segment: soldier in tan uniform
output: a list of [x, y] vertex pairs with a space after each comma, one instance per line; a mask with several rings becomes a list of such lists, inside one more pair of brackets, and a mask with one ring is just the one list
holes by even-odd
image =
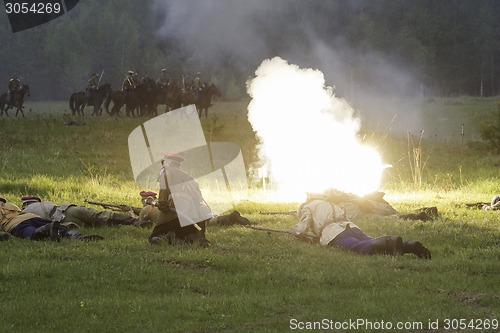
[[100, 75], [97, 73], [93, 73], [91, 77], [87, 82], [86, 93], [86, 102], [88, 105], [92, 101], [93, 95], [98, 89], [98, 83]]
[[193, 81], [193, 91], [198, 92], [202, 91], [205, 87], [205, 85], [202, 80], [202, 73], [200, 72], [199, 71], [196, 75], [196, 76]]
[[[5, 241], [9, 239], [10, 237], [8, 233], [3, 231], [0, 231], [0, 241]], [[1, 205], [7, 202], [5, 198], [1, 197], [0, 198], [0, 205]], [[3, 230], [3, 228], [0, 228], [0, 230]]]
[[[157, 206], [158, 200], [157, 193], [150, 191], [142, 191], [138, 194], [140, 194], [143, 207], [139, 215], [136, 217], [145, 223], [147, 222], [151, 222], [155, 225], [157, 225], [161, 214]], [[214, 225], [227, 226], [239, 224], [240, 225], [247, 225], [251, 224], [249, 220], [241, 215], [238, 211], [234, 211], [229, 214], [225, 215], [215, 216], [207, 221], [206, 220], [206, 225]]]
[[139, 227], [148, 226], [149, 224], [136, 218], [127, 215], [114, 212], [104, 211], [98, 210], [91, 208], [74, 204], [64, 203], [57, 205], [49, 201], [42, 201], [38, 196], [23, 196], [21, 199], [23, 203], [22, 208], [23, 211], [35, 214], [46, 219], [59, 222], [63, 225], [70, 222], [78, 224], [79, 226], [90, 227], [116, 226], [121, 225], [130, 225]]
[[349, 220], [344, 211], [338, 206], [326, 200], [326, 194], [308, 193], [308, 197], [305, 203], [301, 204], [298, 209], [299, 221], [297, 225], [289, 230], [296, 236], [311, 236], [316, 239], [323, 245], [331, 246], [353, 251], [363, 254], [379, 254], [402, 255], [406, 253], [412, 253], [423, 259], [431, 259], [431, 252], [418, 241], [404, 241], [400, 236], [386, 236], [375, 238], [365, 235], [358, 226]]
[[122, 91], [124, 92], [125, 96], [125, 100], [128, 100], [130, 93], [136, 89], [136, 84], [133, 77], [134, 73], [134, 71], [128, 71], [128, 72], [122, 84]]
[[167, 68], [163, 68], [159, 77], [156, 82], [160, 87], [162, 89], [163, 89], [168, 86], [170, 82], [170, 78], [167, 72]]
[[14, 204], [6, 202], [0, 202], [0, 225], [4, 231], [9, 233], [14, 236], [21, 238], [27, 238], [33, 240], [40, 240], [48, 238], [53, 241], [60, 241], [61, 237], [65, 238], [87, 240], [99, 240], [104, 239], [100, 236], [96, 235], [85, 235], [60, 225], [58, 221], [52, 221], [41, 217], [32, 213], [22, 212], [20, 208]]

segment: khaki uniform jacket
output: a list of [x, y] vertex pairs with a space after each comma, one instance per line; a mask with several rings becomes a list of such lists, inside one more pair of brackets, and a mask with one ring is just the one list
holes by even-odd
[[327, 201], [320, 195], [317, 197], [312, 197], [298, 208], [299, 221], [295, 228], [297, 235], [305, 235], [312, 236], [319, 239], [321, 245], [327, 245], [342, 232], [347, 228], [359, 228], [347, 218], [341, 208]]
[[12, 78], [11, 80], [10, 78], [8, 85], [8, 89], [11, 91], [17, 91], [19, 89], [20, 85], [20, 81], [21, 80]]
[[87, 85], [87, 90], [97, 90], [98, 88], [98, 83], [96, 78], [94, 77], [92, 77], [92, 78], [88, 80]]
[[13, 204], [9, 203], [2, 203], [0, 206], [0, 224], [3, 230], [10, 233], [11, 231], [21, 223], [32, 218], [36, 218], [40, 216], [30, 213], [25, 213], [21, 211], [19, 207]]
[[151, 205], [147, 205], [142, 208], [142, 209], [139, 216], [139, 219], [143, 221], [153, 222], [156, 226], [158, 223], [159, 216], [160, 214], [160, 210], [156, 207]]
[[122, 86], [122, 90], [132, 90], [136, 88], [136, 85], [133, 79], [129, 77], [126, 77], [123, 82]]
[[65, 211], [70, 207], [75, 205], [67, 203], [64, 203], [59, 206], [51, 202], [47, 201], [42, 201], [44, 202], [32, 203], [30, 204], [23, 209], [23, 213], [24, 212], [32, 213], [43, 218], [53, 221], [57, 221], [62, 222], [65, 218]]

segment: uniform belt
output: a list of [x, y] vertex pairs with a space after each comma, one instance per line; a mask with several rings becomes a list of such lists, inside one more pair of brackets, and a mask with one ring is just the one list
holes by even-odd
[[52, 217], [55, 213], [58, 207], [59, 206], [54, 205], [54, 206], [51, 210], [49, 214], [49, 218], [53, 218]]

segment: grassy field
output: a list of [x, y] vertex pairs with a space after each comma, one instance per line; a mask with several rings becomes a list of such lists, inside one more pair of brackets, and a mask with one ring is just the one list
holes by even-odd
[[[432, 261], [421, 261], [410, 255], [399, 257], [365, 256], [301, 242], [288, 235], [253, 231], [239, 226], [210, 228], [206, 235], [213, 245], [207, 249], [189, 246], [153, 246], [146, 243], [150, 230], [126, 226], [82, 231], [105, 236], [104, 242], [92, 243], [64, 240], [60, 243], [27, 241], [16, 239], [1, 243], [2, 253], [0, 260], [1, 302], [0, 332], [286, 332], [295, 330], [353, 332], [489, 332], [498, 331], [500, 316], [500, 218], [497, 212], [467, 209], [465, 203], [491, 200], [492, 196], [500, 193], [499, 157], [478, 143], [478, 127], [481, 120], [492, 118], [497, 107], [495, 98], [467, 98], [429, 100], [422, 110], [424, 137], [418, 146], [422, 154], [421, 183], [414, 183], [408, 136], [367, 131], [363, 133], [365, 140], [378, 148], [385, 162], [391, 164], [384, 177], [383, 186], [388, 201], [401, 212], [410, 212], [422, 206], [438, 206], [440, 217], [431, 222], [407, 221], [380, 217], [355, 221], [366, 233], [373, 236], [400, 235], [405, 239], [418, 239], [432, 251]], [[69, 115], [67, 102], [27, 102], [26, 119], [0, 117], [0, 195], [19, 205], [21, 195], [35, 194], [52, 201], [83, 204], [84, 199], [139, 205], [138, 193], [141, 189], [135, 184], [130, 167], [127, 144], [128, 133], [146, 119], [115, 119], [108, 116], [76, 118]], [[248, 169], [256, 159], [256, 139], [246, 118], [246, 102], [218, 102], [212, 109], [211, 117], [202, 121], [204, 129], [217, 141], [230, 141], [240, 145]], [[261, 201], [258, 180], [250, 179], [251, 188], [247, 200], [240, 202], [236, 208], [257, 225], [286, 229], [297, 222], [293, 215], [264, 215], [259, 212], [296, 210], [298, 204]], [[64, 122], [75, 119], [85, 121], [86, 126], [65, 126]], [[466, 123], [466, 136], [452, 132]], [[444, 123], [453, 130], [446, 132]]]

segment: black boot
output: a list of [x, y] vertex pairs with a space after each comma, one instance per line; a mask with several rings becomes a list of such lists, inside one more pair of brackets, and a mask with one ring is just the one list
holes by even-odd
[[245, 225], [249, 225], [250, 223], [250, 221], [246, 218], [241, 216], [241, 215], [238, 211], [234, 211], [229, 215], [231, 220], [236, 224]]
[[237, 224], [244, 225], [249, 225], [250, 221], [246, 218], [242, 217], [238, 211], [234, 211], [230, 214], [217, 217], [217, 224], [225, 226]]
[[371, 249], [369, 254], [379, 254], [394, 255], [394, 256], [403, 254], [403, 242], [401, 237], [391, 236], [382, 236], [384, 237], [379, 237], [373, 240]]
[[404, 241], [403, 244], [403, 253], [412, 253], [423, 259], [431, 259], [431, 252], [419, 242], [417, 241]]
[[5, 241], [9, 240], [10, 236], [9, 233], [4, 232], [0, 232], [0, 241]]
[[105, 239], [101, 236], [97, 235], [88, 235], [82, 234], [74, 230], [67, 230], [64, 234], [64, 236], [65, 238], [82, 240], [87, 241], [97, 241]]
[[221, 215], [223, 216], [218, 216], [216, 221], [218, 225], [227, 226], [232, 225], [232, 221], [230, 220], [230, 216], [228, 215]]
[[186, 242], [190, 244], [197, 244], [202, 247], [209, 247], [211, 244], [202, 232], [200, 230], [200, 232], [189, 234], [185, 239]]
[[170, 245], [175, 245], [177, 241], [177, 237], [174, 231], [170, 231], [165, 234], [161, 234], [151, 237], [148, 239], [149, 243], [155, 245], [164, 243], [168, 243]]
[[417, 214], [402, 214], [398, 215], [399, 217], [400, 218], [406, 220], [412, 220], [417, 221], [415, 220], [428, 221], [433, 220], [433, 218], [425, 212], [423, 211], [422, 211]]
[[59, 222], [55, 221], [55, 222], [45, 224], [45, 225], [36, 229], [32, 237], [33, 240], [39, 240], [50, 237], [51, 241], [54, 241], [59, 242], [60, 240], [59, 229], [60, 225]]

